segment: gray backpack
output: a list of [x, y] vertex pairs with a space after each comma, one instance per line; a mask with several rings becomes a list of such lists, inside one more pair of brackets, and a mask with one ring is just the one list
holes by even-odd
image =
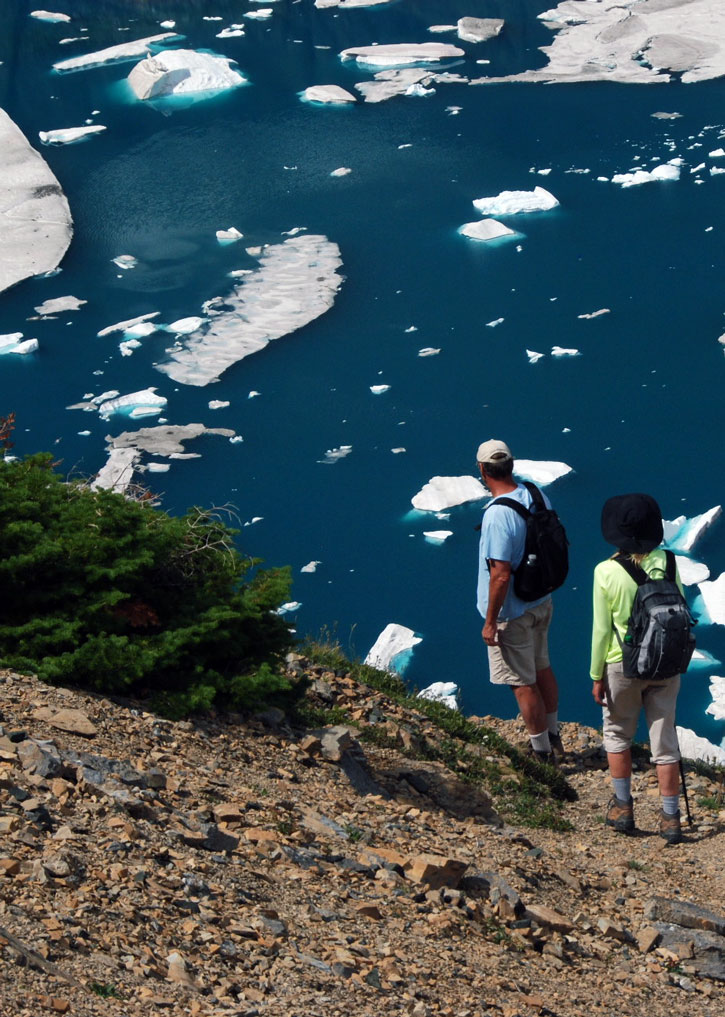
[[666, 679], [686, 671], [695, 649], [695, 638], [691, 630], [696, 623], [676, 582], [676, 566], [674, 552], [666, 551], [666, 568], [662, 578], [653, 578], [628, 558], [617, 555], [615, 559], [638, 585], [623, 643], [614, 625], [614, 631], [623, 653], [623, 672], [625, 677], [652, 680]]

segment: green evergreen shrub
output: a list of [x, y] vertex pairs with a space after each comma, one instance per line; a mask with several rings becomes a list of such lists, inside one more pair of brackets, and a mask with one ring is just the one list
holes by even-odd
[[15, 461], [0, 460], [0, 584], [4, 604], [0, 617], [0, 660], [3, 666], [33, 672], [49, 683], [76, 685], [100, 691], [154, 697], [177, 717], [213, 705], [241, 710], [293, 696], [292, 684], [280, 673], [280, 660], [293, 643], [289, 626], [275, 611], [290, 596], [290, 569], [258, 570], [259, 560], [242, 557], [234, 545], [234, 533], [219, 512], [196, 509], [174, 518], [145, 500], [135, 500], [76, 481], [66, 482], [54, 468], [51, 455], [42, 454]]

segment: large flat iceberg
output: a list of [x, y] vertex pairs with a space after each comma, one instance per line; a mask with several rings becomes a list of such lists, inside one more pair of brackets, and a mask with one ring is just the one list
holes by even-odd
[[101, 50], [71, 58], [58, 62], [53, 65], [54, 70], [61, 73], [76, 71], [122, 62], [133, 60], [148, 53], [153, 45], [180, 38], [176, 33], [168, 32], [106, 48]]
[[392, 673], [402, 674], [409, 661], [413, 648], [422, 641], [421, 637], [415, 635], [414, 631], [404, 626], [394, 623], [390, 623], [383, 630], [366, 656], [364, 663], [376, 668]]
[[184, 384], [202, 386], [217, 380], [223, 371], [245, 357], [262, 349], [271, 341], [295, 331], [317, 318], [331, 307], [342, 281], [338, 270], [342, 263], [338, 246], [323, 236], [308, 233], [265, 248], [260, 258], [260, 268], [244, 278], [232, 293], [225, 297], [225, 306], [233, 308], [216, 314], [197, 331], [188, 336], [180, 349], [173, 349], [168, 362], [156, 365], [157, 369]]
[[346, 48], [339, 54], [342, 61], [353, 60], [363, 65], [385, 67], [404, 66], [409, 64], [438, 62], [442, 60], [464, 57], [464, 51], [453, 45], [433, 42], [417, 44], [395, 44]]
[[413, 507], [419, 511], [437, 512], [472, 501], [481, 500], [487, 497], [487, 492], [479, 480], [472, 476], [434, 476], [411, 500]]
[[142, 100], [156, 99], [171, 95], [183, 95], [206, 92], [218, 92], [245, 84], [246, 80], [240, 73], [232, 69], [231, 64], [235, 62], [229, 58], [192, 50], [177, 49], [163, 51], [144, 59], [133, 68], [127, 80], [135, 95]]
[[48, 131], [38, 131], [39, 137], [42, 143], [48, 145], [60, 145], [71, 144], [85, 140], [90, 136], [107, 130], [106, 126], [100, 125], [89, 125], [83, 127], [55, 129]]
[[493, 218], [487, 218], [483, 220], [467, 223], [460, 227], [458, 231], [460, 234], [474, 240], [487, 242], [507, 237], [513, 237], [520, 236], [516, 232]]
[[68, 203], [58, 181], [40, 154], [31, 147], [24, 135], [4, 111], [0, 108], [0, 148], [2, 152], [2, 175], [0, 179], [0, 292], [29, 277], [54, 270], [62, 259], [70, 243], [72, 235], [72, 219]]
[[479, 212], [488, 215], [507, 215], [548, 210], [558, 206], [559, 202], [549, 191], [542, 187], [536, 186], [533, 191], [519, 190], [505, 190], [494, 196], [474, 200], [473, 204]]

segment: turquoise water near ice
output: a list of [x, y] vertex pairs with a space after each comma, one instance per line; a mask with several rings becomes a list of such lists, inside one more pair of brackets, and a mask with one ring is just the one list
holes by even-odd
[[[109, 130], [79, 145], [40, 149], [69, 196], [75, 237], [58, 276], [28, 281], [0, 295], [0, 333], [21, 331], [40, 340], [39, 354], [0, 360], [0, 412], [17, 411], [16, 452], [53, 449], [67, 470], [93, 474], [105, 461], [105, 437], [135, 425], [66, 409], [86, 393], [158, 386], [170, 422], [235, 428], [245, 439], [240, 445], [209, 437], [187, 447], [203, 455], [144, 478], [173, 512], [195, 503], [235, 503], [242, 521], [264, 517], [241, 532], [241, 547], [272, 565], [292, 563], [299, 633], [333, 630], [345, 649], [363, 656], [387, 622], [399, 622], [422, 635], [405, 675], [413, 685], [457, 681], [465, 712], [513, 715], [513, 697], [489, 686], [475, 602], [478, 505], [454, 508], [447, 523], [410, 513], [410, 498], [433, 476], [475, 473], [475, 447], [490, 436], [505, 438], [521, 458], [563, 460], [575, 470], [547, 490], [570, 531], [571, 577], [556, 597], [551, 656], [562, 687], [561, 717], [599, 723], [588, 680], [591, 569], [609, 551], [598, 532], [601, 503], [611, 494], [644, 489], [658, 498], [666, 518], [697, 514], [724, 500], [722, 426], [725, 238], [725, 176], [709, 176], [725, 126], [723, 82], [650, 86], [440, 85], [432, 96], [325, 109], [300, 102], [297, 93], [312, 83], [351, 86], [371, 75], [339, 60], [340, 49], [375, 42], [457, 41], [425, 30], [465, 15], [507, 19], [501, 38], [480, 45], [462, 44], [467, 55], [455, 69], [471, 77], [539, 66], [550, 34], [533, 16], [547, 4], [451, 0], [339, 12], [279, 0], [269, 21], [248, 21], [245, 38], [215, 39], [221, 27], [243, 21], [240, 3], [63, 2], [72, 24], [52, 25], [28, 18], [31, 4], [0, 0], [0, 103], [33, 142], [39, 130], [82, 125], [89, 116]], [[219, 383], [202, 389], [179, 386], [152, 367], [163, 356], [164, 336], [150, 336], [130, 358], [120, 357], [118, 337], [96, 338], [101, 327], [155, 310], [165, 322], [200, 313], [201, 302], [229, 290], [228, 270], [255, 266], [242, 247], [282, 241], [282, 232], [300, 226], [325, 235], [341, 248], [345, 281], [330, 312], [227, 371]], [[250, 85], [190, 106], [158, 109], [130, 101], [122, 84], [133, 63], [62, 75], [51, 72], [53, 61], [157, 32], [164, 19], [175, 19], [185, 47], [210, 50], [236, 59]], [[457, 235], [458, 226], [478, 218], [472, 199], [539, 183], [561, 201], [552, 212], [506, 219], [524, 239], [487, 247]], [[705, 715], [711, 667], [690, 671], [680, 697], [678, 722], [719, 743], [724, 727]], [[680, 181], [625, 189], [595, 179], [678, 155], [685, 160]], [[695, 550], [716, 578], [725, 568], [725, 524], [719, 522]], [[89, 301], [80, 311], [27, 323], [36, 303], [68, 293]], [[720, 627], [700, 625], [698, 643], [725, 661], [725, 637]], [[526, 348], [548, 353], [553, 345], [579, 349], [581, 356], [527, 363]], [[240, 244], [219, 246], [214, 231], [234, 225], [246, 235]], [[422, 530], [446, 527], [455, 532], [441, 547], [425, 543]], [[327, 449], [351, 444], [351, 454], [332, 465], [320, 463]], [[139, 268], [121, 273], [110, 260], [123, 253], [139, 257]], [[86, 26], [89, 43], [57, 44]], [[682, 113], [676, 121], [651, 118], [660, 109]], [[587, 321], [576, 316], [605, 307], [612, 312]], [[209, 411], [209, 399], [230, 400], [228, 409]], [[438, 357], [417, 357], [424, 346], [441, 347]], [[311, 559], [322, 562], [313, 574], [299, 572]], [[329, 177], [340, 165], [352, 168], [349, 176]], [[390, 384], [389, 392], [371, 395], [374, 384]]]

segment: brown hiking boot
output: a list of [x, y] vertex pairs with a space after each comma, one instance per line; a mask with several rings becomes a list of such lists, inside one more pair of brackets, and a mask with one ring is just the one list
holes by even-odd
[[614, 795], [609, 802], [605, 820], [606, 825], [613, 827], [618, 832], [628, 834], [633, 832], [635, 828], [633, 809], [633, 801], [631, 797], [628, 802], [621, 801]]
[[682, 839], [680, 816], [679, 810], [675, 815], [670, 815], [661, 810], [659, 824], [659, 835], [669, 844], [674, 844], [679, 843]]
[[550, 731], [549, 738], [552, 751], [557, 758], [562, 761], [567, 758], [567, 753], [563, 745], [561, 737], [559, 734], [554, 735]]
[[524, 754], [540, 763], [546, 764], [556, 768], [558, 767], [556, 756], [552, 749], [550, 752], [535, 750], [529, 741], [524, 750]]

